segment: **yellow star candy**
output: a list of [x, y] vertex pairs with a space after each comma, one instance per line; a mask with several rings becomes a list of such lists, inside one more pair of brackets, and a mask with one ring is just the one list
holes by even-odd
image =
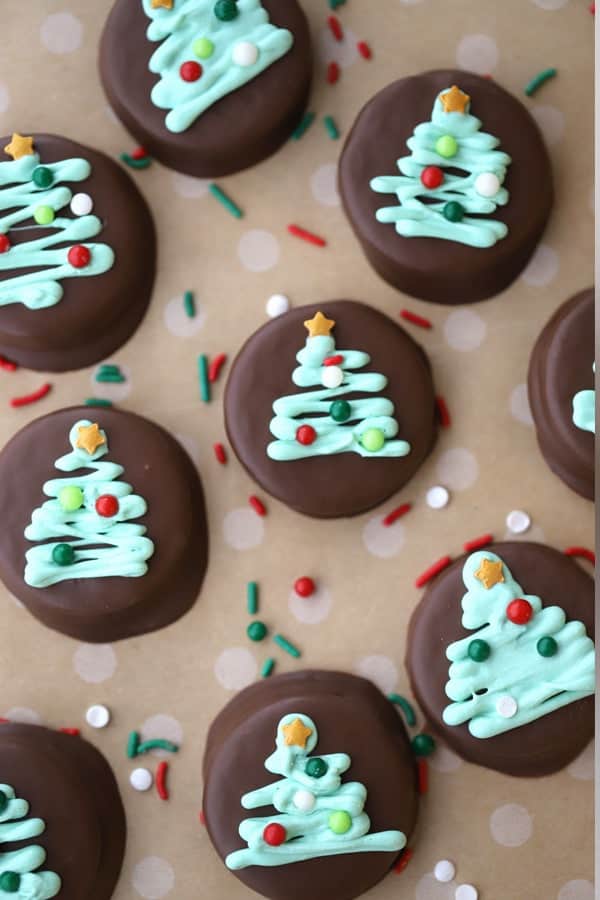
[[493, 561], [484, 557], [478, 570], [474, 573], [476, 578], [482, 582], [486, 590], [488, 590], [498, 583], [502, 583], [505, 581], [503, 573], [503, 565], [501, 561]]
[[10, 143], [4, 147], [4, 152], [9, 155], [15, 160], [17, 160], [25, 156], [33, 155], [34, 151], [33, 146], [33, 138], [29, 136], [23, 136], [17, 133], [13, 133]]
[[328, 336], [335, 325], [336, 324], [334, 320], [328, 320], [319, 310], [313, 318], [304, 322], [304, 325], [309, 333], [310, 337], [321, 336]]
[[440, 99], [444, 108], [444, 112], [457, 112], [465, 115], [467, 106], [470, 100], [470, 96], [465, 93], [454, 84], [449, 91], [441, 95]]
[[76, 442], [76, 447], [86, 450], [92, 456], [100, 446], [106, 443], [106, 439], [100, 432], [98, 424], [95, 423], [88, 426], [80, 426], [78, 429], [78, 436]]
[[173, 9], [173, 0], [152, 0], [151, 6], [153, 9], [162, 8], [169, 10]]
[[304, 749], [307, 741], [312, 733], [312, 729], [307, 726], [297, 717], [293, 722], [282, 726], [282, 730], [284, 734], [284, 741], [287, 746], [298, 746]]

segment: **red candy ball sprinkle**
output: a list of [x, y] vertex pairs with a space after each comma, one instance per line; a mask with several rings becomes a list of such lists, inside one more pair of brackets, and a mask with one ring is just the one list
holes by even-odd
[[533, 615], [533, 609], [530, 603], [524, 599], [515, 599], [508, 604], [506, 611], [507, 618], [513, 623], [519, 625], [526, 625], [531, 619]]
[[100, 516], [109, 518], [115, 516], [119, 509], [119, 503], [117, 498], [114, 495], [106, 494], [98, 497], [95, 504], [96, 511]]
[[307, 576], [304, 576], [297, 579], [294, 584], [294, 590], [299, 596], [305, 598], [310, 596], [316, 591], [314, 580]]
[[437, 166], [428, 166], [421, 172], [421, 183], [428, 189], [434, 189], [440, 186], [444, 181], [444, 172]]
[[83, 268], [90, 264], [91, 256], [91, 251], [83, 245], [75, 245], [69, 249], [67, 258], [70, 265], [76, 268]]
[[11, 246], [10, 241], [6, 235], [0, 233], [0, 253], [4, 253], [9, 250]]
[[181, 79], [187, 82], [195, 82], [201, 78], [203, 71], [202, 67], [197, 61], [185, 61], [180, 67], [179, 71]]
[[309, 425], [299, 426], [296, 432], [296, 439], [299, 444], [307, 446], [313, 444], [317, 437], [316, 429]]
[[285, 842], [287, 834], [286, 829], [281, 825], [277, 823], [270, 823], [263, 829], [263, 838], [266, 844], [270, 846], [279, 846]]

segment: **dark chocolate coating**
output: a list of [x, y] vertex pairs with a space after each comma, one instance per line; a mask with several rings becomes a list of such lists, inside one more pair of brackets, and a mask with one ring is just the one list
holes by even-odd
[[[159, 629], [177, 620], [194, 605], [207, 567], [208, 535], [203, 492], [197, 471], [180, 444], [161, 427], [140, 416], [119, 410], [72, 407], [39, 418], [17, 433], [0, 453], [0, 507], [3, 511], [3, 525], [0, 535], [0, 577], [10, 591], [41, 621], [49, 627], [83, 641], [95, 643], [110, 642]], [[104, 458], [125, 467], [121, 478], [146, 500], [148, 511], [138, 522], [147, 526], [147, 536], [154, 542], [154, 554], [148, 561], [148, 571], [141, 577], [116, 576], [67, 580], [45, 588], [30, 587], [23, 579], [26, 549], [38, 545], [24, 538], [24, 530], [31, 520], [32, 511], [44, 502], [42, 484], [49, 479], [64, 476], [54, 468], [54, 461], [72, 449], [67, 436], [74, 422], [87, 418], [106, 431], [109, 451]]]
[[[450, 702], [445, 693], [449, 664], [445, 651], [448, 645], [467, 636], [477, 638], [477, 632], [462, 628], [462, 599], [466, 591], [462, 578], [462, 568], [467, 557], [463, 555], [431, 582], [411, 619], [408, 633], [406, 662], [414, 694], [430, 726], [455, 752], [468, 761], [514, 776], [539, 776], [551, 774], [565, 767], [586, 747], [594, 733], [594, 698], [590, 697], [574, 702], [531, 723], [490, 738], [480, 739], [469, 734], [468, 723], [458, 726], [448, 726], [443, 722], [442, 711]], [[531, 542], [506, 542], [490, 546], [489, 550], [502, 557], [525, 592], [539, 596], [544, 606], [558, 605], [565, 611], [568, 620], [582, 620], [591, 638], [594, 633], [594, 584], [588, 574], [571, 558], [550, 547]]]
[[539, 447], [549, 467], [573, 490], [590, 500], [594, 500], [595, 435], [577, 427], [573, 421], [573, 397], [579, 391], [594, 388], [594, 289], [589, 289], [579, 293], [560, 307], [543, 329], [533, 349], [528, 376], [528, 387], [531, 410], [535, 423]]
[[[407, 483], [433, 448], [437, 435], [435, 401], [430, 364], [422, 348], [396, 323], [380, 312], [364, 304], [350, 301], [331, 301], [294, 309], [262, 326], [242, 347], [231, 369], [225, 393], [225, 419], [227, 432], [234, 451], [251, 476], [268, 492], [299, 512], [318, 518], [336, 518], [360, 514], [385, 501]], [[272, 405], [277, 398], [300, 391], [292, 382], [292, 371], [297, 367], [296, 354], [304, 347], [307, 334], [303, 322], [313, 317], [318, 310], [337, 322], [333, 332], [337, 348], [363, 350], [371, 356], [371, 363], [360, 372], [375, 371], [387, 376], [389, 385], [380, 393], [394, 402], [400, 437], [411, 444], [410, 454], [400, 458], [366, 458], [352, 452], [290, 461], [274, 461], [267, 456], [266, 447], [273, 439], [268, 426], [273, 416]], [[355, 394], [344, 397], [351, 401]]]
[[[46, 850], [47, 857], [41, 871], [54, 871], [62, 880], [59, 900], [110, 900], [120, 873], [125, 849], [126, 833], [125, 815], [117, 784], [109, 764], [95, 747], [80, 737], [68, 735], [39, 726], [7, 723], [0, 725], [0, 763], [1, 781], [15, 789], [16, 796], [27, 801], [30, 806], [28, 817], [39, 817], [47, 824], [44, 833], [37, 838], [26, 841], [24, 845], [38, 844]], [[4, 850], [18, 845], [5, 845]]]
[[[115, 260], [111, 269], [100, 275], [66, 278], [61, 281], [64, 295], [56, 305], [33, 311], [18, 303], [0, 307], [0, 354], [28, 368], [46, 371], [62, 371], [83, 368], [108, 357], [131, 337], [143, 319], [151, 297], [156, 267], [156, 239], [153, 221], [145, 201], [132, 179], [122, 167], [104, 154], [62, 137], [40, 134], [34, 136], [34, 149], [40, 154], [40, 165], [72, 157], [85, 158], [92, 166], [91, 176], [83, 181], [66, 183], [73, 193], [88, 193], [94, 202], [93, 211], [104, 223], [99, 236], [83, 243], [106, 243], [114, 250]], [[25, 221], [28, 230], [11, 229], [8, 235], [12, 244], [49, 234], [48, 229], [32, 227]], [[30, 271], [30, 269], [0, 271], [0, 281]], [[61, 217], [73, 217], [68, 207], [60, 212]], [[0, 138], [0, 148], [8, 144], [10, 137]], [[10, 159], [1, 148], [0, 160]], [[58, 244], [68, 250], [71, 243]]]
[[160, 78], [149, 70], [148, 62], [160, 43], [147, 40], [146, 33], [150, 20], [145, 14], [140, 0], [117, 0], [109, 16], [101, 39], [99, 58], [100, 76], [110, 104], [125, 126], [151, 155], [170, 168], [197, 177], [214, 178], [237, 172], [260, 162], [278, 150], [296, 128], [308, 101], [312, 72], [312, 55], [310, 34], [306, 18], [297, 0], [262, 0], [272, 24], [290, 30], [295, 38], [290, 51], [250, 82], [226, 96], [209, 108], [183, 133], [170, 133], [165, 124], [166, 110], [155, 107], [151, 100], [151, 90]]
[[[396, 81], [381, 91], [364, 107], [347, 139], [340, 161], [339, 174], [340, 191], [345, 211], [369, 261], [381, 277], [403, 292], [433, 302], [450, 305], [474, 302], [494, 296], [508, 287], [525, 267], [545, 228], [553, 204], [553, 184], [549, 158], [538, 127], [523, 104], [493, 81], [464, 71], [436, 70]], [[398, 175], [397, 159], [411, 154], [405, 143], [417, 125], [430, 120], [434, 100], [440, 91], [455, 84], [471, 96], [471, 113], [482, 121], [482, 131], [500, 138], [499, 148], [513, 158], [504, 183], [511, 195], [508, 204], [488, 216], [507, 224], [508, 235], [490, 248], [474, 248], [458, 242], [432, 238], [406, 238], [396, 232], [394, 225], [377, 222], [376, 212], [381, 206], [395, 205], [395, 194], [379, 194], [371, 189], [370, 182], [375, 176]]]
[[[416, 823], [418, 804], [415, 763], [408, 737], [398, 713], [374, 685], [362, 678], [346, 673], [308, 670], [277, 676], [254, 684], [239, 693], [215, 719], [208, 733], [203, 767], [204, 789], [203, 807], [208, 833], [219, 855], [224, 859], [228, 853], [246, 846], [238, 834], [239, 823], [247, 816], [276, 814], [271, 806], [247, 812], [240, 804], [241, 795], [279, 779], [264, 768], [264, 760], [274, 751], [277, 726], [283, 715], [302, 712], [314, 720], [318, 733], [318, 742], [312, 756], [334, 753], [348, 753], [353, 763], [341, 781], [359, 781], [368, 789], [365, 810], [371, 821], [370, 833], [396, 828], [406, 835], [408, 844]], [[366, 852], [314, 859], [276, 867], [251, 866], [233, 873], [249, 887], [272, 900], [351, 900], [378, 883], [395, 863], [398, 853]]]

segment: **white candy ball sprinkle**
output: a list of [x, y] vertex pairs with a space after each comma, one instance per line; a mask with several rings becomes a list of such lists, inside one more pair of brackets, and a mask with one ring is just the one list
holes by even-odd
[[290, 301], [284, 294], [274, 294], [268, 300], [266, 306], [266, 312], [269, 317], [274, 318], [287, 312], [290, 307]]
[[137, 768], [132, 771], [130, 775], [130, 785], [137, 791], [143, 792], [148, 790], [152, 787], [153, 781], [152, 773], [148, 769], [142, 768]]
[[428, 506], [433, 509], [441, 509], [448, 505], [450, 497], [448, 490], [442, 486], [434, 486], [427, 491], [426, 500]]
[[343, 383], [344, 377], [344, 371], [338, 366], [333, 365], [325, 367], [322, 376], [322, 383], [324, 387], [332, 389], [339, 387]]
[[515, 716], [518, 710], [518, 704], [514, 697], [508, 695], [504, 695], [499, 698], [496, 704], [496, 710], [499, 715], [504, 718], [511, 718]]
[[77, 216], [89, 215], [93, 208], [93, 201], [90, 195], [83, 193], [77, 193], [72, 198], [70, 205], [71, 212]]
[[531, 518], [525, 511], [519, 510], [513, 510], [508, 515], [506, 519], [506, 526], [512, 533], [517, 534], [525, 533], [531, 527]]
[[448, 860], [441, 860], [435, 865], [433, 875], [438, 882], [445, 883], [451, 882], [454, 878], [456, 873], [456, 869], [453, 863]]
[[477, 889], [473, 885], [467, 884], [462, 884], [457, 887], [455, 894], [455, 900], [478, 900], [479, 895]]
[[475, 180], [475, 191], [481, 196], [485, 198], [492, 198], [497, 194], [501, 186], [500, 179], [493, 173], [480, 173]]
[[254, 43], [246, 41], [239, 41], [233, 49], [232, 58], [235, 64], [242, 67], [248, 67], [253, 65], [258, 61], [259, 53], [258, 47]]
[[109, 723], [111, 719], [111, 715], [109, 710], [106, 706], [99, 704], [95, 704], [88, 708], [86, 712], [86, 721], [91, 727], [100, 729], [106, 727]]
[[295, 807], [302, 812], [310, 812], [314, 808], [316, 801], [314, 794], [307, 790], [297, 790], [293, 797], [293, 802]]

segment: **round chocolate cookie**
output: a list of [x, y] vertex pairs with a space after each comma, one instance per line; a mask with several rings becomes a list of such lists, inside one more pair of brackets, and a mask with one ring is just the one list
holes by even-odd
[[120, 873], [125, 849], [126, 825], [124, 810], [113, 773], [107, 762], [97, 749], [83, 739], [33, 725], [7, 723], [0, 725], [0, 824], [0, 890], [8, 896], [50, 898], [58, 894], [61, 900], [110, 900]]
[[385, 876], [410, 838], [416, 823], [418, 804], [416, 768], [409, 740], [397, 711], [371, 683], [354, 675], [323, 671], [302, 671], [260, 681], [239, 693], [214, 720], [208, 734], [203, 766], [204, 788], [203, 810], [209, 835], [224, 863], [249, 887], [272, 900], [351, 900], [371, 888]]
[[243, 346], [232, 367], [225, 394], [226, 429], [234, 451], [249, 473], [263, 488], [295, 510], [314, 517], [334, 518], [361, 514], [389, 498], [409, 481], [432, 449], [437, 435], [434, 389], [429, 361], [421, 347], [397, 324], [377, 310], [355, 301], [335, 301], [295, 309], [262, 326]]
[[45, 625], [82, 641], [104, 643], [156, 630], [176, 621], [194, 605], [207, 568], [208, 536], [203, 493], [198, 473], [180, 444], [159, 426], [139, 416], [118, 410], [73, 407], [39, 418], [22, 429], [0, 452], [0, 503], [5, 515], [0, 541], [0, 577], [10, 591]]
[[506, 289], [526, 265], [544, 230], [553, 204], [553, 185], [549, 157], [536, 124], [524, 105], [495, 82], [464, 71], [438, 70], [398, 80], [379, 92], [362, 110], [347, 140], [340, 160], [339, 179], [344, 209], [371, 265], [384, 279], [404, 293], [441, 304], [462, 304], [486, 299]]
[[514, 776], [543, 776], [565, 767], [586, 747], [594, 732], [594, 582], [572, 558], [544, 545], [527, 542], [504, 542], [458, 559], [432, 581], [412, 617], [407, 638], [407, 664], [413, 691], [432, 729], [461, 757], [474, 763]]
[[111, 105], [121, 120], [149, 154], [170, 168], [197, 177], [218, 177], [236, 172], [260, 162], [278, 150], [297, 126], [307, 103], [312, 74], [312, 50], [307, 20], [297, 0], [247, 0], [240, 8], [234, 0], [117, 0], [110, 14], [101, 39], [99, 63], [102, 82]]
[[153, 222], [148, 207], [129, 175], [108, 156], [59, 136], [39, 134], [32, 137], [15, 134], [0, 140], [0, 354], [22, 366], [47, 371], [63, 371], [85, 367], [109, 356], [129, 339], [142, 320], [150, 300], [155, 274], [156, 241]]
[[560, 307], [544, 328], [534, 347], [529, 366], [528, 385], [530, 404], [541, 452], [550, 468], [572, 489], [590, 500], [594, 500], [594, 431], [595, 427], [594, 356], [594, 289], [588, 289], [578, 294]]

